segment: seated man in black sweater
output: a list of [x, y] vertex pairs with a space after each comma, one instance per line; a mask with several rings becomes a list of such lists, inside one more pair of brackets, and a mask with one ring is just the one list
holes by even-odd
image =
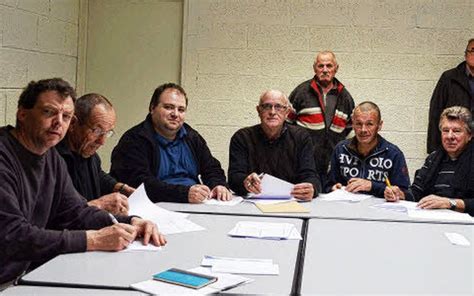
[[[450, 209], [455, 211], [468, 213], [474, 217], [474, 145], [472, 141], [472, 117], [471, 113], [466, 107], [454, 106], [445, 109], [441, 114], [439, 127], [441, 134], [441, 140], [442, 146], [430, 154], [427, 158], [424, 165], [416, 172], [414, 181], [406, 195], [395, 185], [392, 190], [396, 190], [397, 195], [407, 200], [418, 201], [418, 207], [426, 209]], [[386, 190], [386, 194], [392, 193]]]
[[298, 126], [289, 125], [284, 122], [289, 112], [289, 101], [282, 92], [275, 90], [268, 90], [261, 95], [259, 104], [256, 108], [261, 121], [259, 125], [243, 128], [236, 132], [231, 139], [228, 175], [230, 188], [238, 194], [243, 195], [250, 193], [260, 193], [261, 189], [259, 174], [266, 173], [295, 184], [294, 188], [291, 194], [296, 198], [304, 200], [310, 200], [320, 192], [321, 186], [314, 161], [313, 145], [309, 133], [304, 129]]
[[111, 103], [104, 96], [92, 93], [83, 96], [76, 100], [75, 105], [75, 116], [72, 118], [71, 123], [65, 138], [55, 147], [66, 162], [73, 183], [77, 191], [88, 200], [88, 204], [110, 212], [114, 214], [127, 214], [128, 208], [128, 202], [127, 198], [135, 189], [118, 181], [102, 170], [100, 157], [96, 152], [100, 147], [104, 145], [107, 138], [111, 137], [114, 133], [113, 129], [116, 121], [116, 117], [114, 109]]
[[88, 206], [85, 200], [74, 188], [63, 160], [53, 147], [63, 139], [74, 114], [75, 90], [65, 81], [58, 78], [30, 82], [21, 95], [18, 104], [15, 127], [9, 126], [0, 129], [0, 239], [0, 290], [14, 282], [20, 276], [36, 264], [60, 254], [98, 250], [117, 251], [125, 248], [140, 235], [144, 244], [152, 243], [156, 245], [166, 244], [165, 238], [157, 232], [156, 224], [137, 217], [121, 216], [114, 218], [110, 214], [95, 207]]

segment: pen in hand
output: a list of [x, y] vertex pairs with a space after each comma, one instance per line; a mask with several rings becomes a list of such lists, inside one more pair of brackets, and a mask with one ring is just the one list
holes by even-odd
[[109, 217], [110, 217], [113, 224], [119, 224], [119, 223], [115, 217], [110, 213], [108, 213]]
[[388, 177], [387, 175], [385, 178], [385, 182], [388, 188], [390, 189], [391, 193], [391, 194], [393, 198], [391, 201], [398, 201], [399, 199], [395, 194], [395, 193], [392, 188], [392, 186]]

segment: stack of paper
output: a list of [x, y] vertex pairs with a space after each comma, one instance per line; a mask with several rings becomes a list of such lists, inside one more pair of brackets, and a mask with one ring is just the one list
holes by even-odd
[[291, 192], [293, 190], [294, 184], [288, 182], [280, 179], [268, 174], [264, 174], [261, 180], [261, 184], [262, 192], [259, 194], [249, 194], [249, 198], [262, 199], [292, 199]]
[[372, 197], [371, 195], [360, 193], [355, 193], [349, 192], [342, 188], [343, 189], [338, 189], [329, 193], [319, 195], [318, 200], [331, 201], [338, 201], [355, 202], [359, 202], [361, 201]]
[[187, 219], [186, 219], [190, 214], [178, 213], [164, 209], [152, 203], [149, 199], [145, 191], [144, 185], [142, 183], [128, 199], [129, 205], [129, 214], [139, 216], [145, 219], [150, 220], [156, 223], [160, 232], [165, 235], [193, 231], [206, 230], [204, 228]]
[[210, 268], [197, 267], [189, 270], [189, 271], [208, 275], [217, 277], [218, 279], [216, 282], [200, 289], [195, 289], [154, 280], [148, 280], [132, 284], [131, 287], [138, 290], [155, 295], [173, 294], [190, 295], [198, 295], [211, 294], [230, 289], [253, 281], [252, 279], [240, 276], [223, 273], [219, 273], [211, 272]]
[[212, 272], [225, 272], [239, 274], [246, 274], [269, 275], [279, 275], [279, 268], [278, 264], [273, 264], [272, 259], [237, 258], [225, 257], [210, 256], [206, 255], [203, 259], [201, 263], [202, 266], [211, 267]]
[[265, 239], [280, 239], [297, 240], [301, 240], [302, 238], [300, 234], [294, 225], [289, 223], [277, 223], [265, 222], [243, 221], [239, 221], [236, 225], [228, 234], [228, 235], [236, 237], [247, 237]]

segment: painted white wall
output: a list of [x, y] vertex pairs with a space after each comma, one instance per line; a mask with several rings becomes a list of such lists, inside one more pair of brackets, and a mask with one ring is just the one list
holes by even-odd
[[62, 77], [68, 81], [74, 86], [76, 85], [77, 49], [79, 0], [0, 0], [0, 125], [14, 124], [16, 113], [18, 97], [22, 89], [32, 80], [55, 77]]
[[281, 89], [288, 95], [299, 83], [313, 76], [312, 64], [316, 53], [321, 50], [330, 49], [336, 53], [340, 66], [337, 76], [346, 86], [357, 103], [369, 99], [380, 105], [384, 122], [383, 135], [401, 148], [406, 156], [412, 179], [414, 170], [420, 167], [425, 158], [426, 134], [429, 102], [434, 86], [443, 71], [453, 67], [463, 60], [463, 53], [468, 39], [474, 37], [474, 0], [441, 1], [419, 0], [379, 1], [323, 0], [319, 1], [301, 0], [284, 1], [278, 0], [186, 0], [183, 45], [182, 83], [190, 98], [187, 120], [203, 134], [216, 157], [227, 167], [228, 159], [228, 144], [233, 133], [241, 127], [258, 123], [255, 109], [260, 93], [269, 88]]
[[144, 120], [148, 112], [149, 102], [155, 88], [159, 85], [166, 82], [179, 82], [180, 76], [181, 61], [182, 17], [183, 5], [182, 1], [149, 0], [145, 1], [113, 0], [88, 1], [85, 43], [85, 66], [79, 77], [84, 77], [84, 93], [93, 92], [99, 93], [107, 97], [115, 107], [117, 114], [116, 135], [108, 140], [106, 144], [98, 152], [102, 160], [102, 166], [105, 171], [109, 171], [111, 151], [126, 130]]

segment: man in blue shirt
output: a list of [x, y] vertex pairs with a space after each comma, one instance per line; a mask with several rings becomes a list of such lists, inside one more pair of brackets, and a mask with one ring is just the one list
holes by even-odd
[[151, 99], [149, 107], [149, 113], [145, 121], [127, 131], [113, 150], [111, 175], [135, 188], [144, 182], [146, 191], [151, 200], [156, 202], [161, 201], [199, 203], [209, 198], [215, 198], [221, 200], [230, 200], [232, 195], [227, 188], [224, 172], [221, 167], [219, 161], [212, 156], [206, 143], [199, 133], [184, 122], [188, 100], [182, 87], [173, 83], [168, 83], [160, 86], [156, 89]]

